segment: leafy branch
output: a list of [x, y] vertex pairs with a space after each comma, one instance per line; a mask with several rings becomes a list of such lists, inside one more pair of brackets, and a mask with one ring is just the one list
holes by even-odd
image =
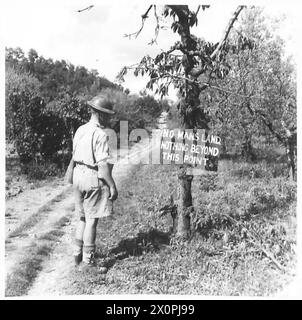
[[[198, 87], [200, 91], [210, 87], [222, 90], [224, 89], [211, 85], [211, 81], [216, 78], [221, 79], [228, 74], [230, 67], [223, 57], [230, 50], [235, 50], [234, 46], [230, 46], [226, 41], [230, 31], [244, 6], [239, 6], [233, 15], [220, 42], [216, 44], [199, 39], [190, 33], [186, 27], [197, 24], [197, 15], [201, 7], [203, 11], [210, 6], [198, 6], [196, 12], [190, 11], [187, 6], [166, 6], [163, 14], [166, 18], [169, 14], [174, 20], [171, 26], [172, 30], [181, 34], [182, 36], [187, 38], [187, 41], [178, 41], [167, 51], [163, 51], [153, 58], [147, 55], [143, 58], [139, 64], [123, 68], [117, 76], [118, 81], [123, 82], [126, 74], [129, 69], [134, 69], [134, 76], [149, 74], [150, 78], [146, 88], [153, 90], [153, 85], [160, 83], [156, 92], [163, 96], [169, 91], [161, 83], [164, 79], [178, 89], [184, 97], [187, 93], [187, 86], [190, 85]], [[131, 34], [137, 37], [143, 28], [145, 19], [147, 18], [152, 6], [151, 5], [142, 17], [142, 25], [138, 32]], [[157, 21], [156, 26], [155, 37], [150, 43], [155, 43], [158, 35], [159, 27], [159, 18], [156, 11], [156, 6], [154, 6], [154, 12]], [[202, 79], [198, 79], [200, 75], [207, 72], [208, 74], [208, 80]], [[192, 45], [184, 45], [189, 42]], [[176, 53], [181, 51], [181, 55]], [[225, 53], [221, 54], [222, 50]]]

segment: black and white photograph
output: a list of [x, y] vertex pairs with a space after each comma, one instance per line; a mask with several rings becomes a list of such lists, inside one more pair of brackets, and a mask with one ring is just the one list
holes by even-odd
[[[302, 299], [298, 201], [299, 163], [297, 159], [297, 129], [299, 33], [302, 5], [297, 1], [218, 2], [177, 1], [172, 5], [162, 2], [133, 1], [67, 0], [61, 1], [1, 0], [1, 80], [3, 163], [3, 233], [2, 270], [4, 299], [142, 299], [189, 299], [188, 304], [159, 311], [178, 317], [194, 314], [194, 308], [189, 301], [203, 299]], [[106, 311], [107, 315], [125, 314], [123, 308], [115, 305]], [[131, 316], [137, 317], [142, 310], [133, 308]]]

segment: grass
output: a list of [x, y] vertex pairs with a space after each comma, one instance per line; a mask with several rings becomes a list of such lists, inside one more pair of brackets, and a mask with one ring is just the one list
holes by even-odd
[[[115, 207], [115, 216], [100, 221], [97, 238], [98, 252], [99, 257], [104, 258], [109, 268], [109, 272], [105, 278], [95, 274], [83, 274], [73, 271], [69, 276], [71, 285], [65, 294], [177, 294], [263, 296], [275, 294], [293, 279], [295, 260], [294, 252], [296, 229], [295, 217], [296, 203], [296, 184], [287, 181], [282, 175], [273, 175], [273, 169], [267, 164], [249, 164], [231, 161], [227, 162], [220, 162], [221, 172], [216, 175], [194, 179], [193, 190], [195, 213], [192, 219], [193, 234], [189, 242], [178, 242], [170, 232], [172, 220], [169, 215], [163, 216], [159, 215], [159, 209], [169, 202], [169, 195], [176, 192], [177, 171], [171, 166], [150, 165], [137, 167], [121, 188]], [[270, 252], [285, 267], [285, 272], [280, 270], [276, 266], [259, 248], [258, 244]], [[238, 227], [224, 219], [223, 212], [227, 212], [244, 227]], [[244, 232], [244, 228], [255, 234], [257, 243]], [[252, 167], [253, 177], [248, 173]]]
[[[6, 282], [6, 289], [5, 294], [7, 297], [14, 296], [21, 296], [25, 295], [28, 289], [39, 272], [41, 270], [44, 253], [43, 249], [38, 248], [33, 252], [21, 262], [19, 268], [11, 274], [8, 275]], [[38, 252], [43, 252], [42, 254], [38, 254]]]

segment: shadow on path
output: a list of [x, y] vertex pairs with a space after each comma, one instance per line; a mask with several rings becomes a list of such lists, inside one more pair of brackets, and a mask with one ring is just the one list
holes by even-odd
[[110, 250], [107, 254], [99, 255], [99, 258], [105, 258], [105, 264], [107, 268], [111, 268], [117, 260], [121, 260], [126, 258], [130, 256], [139, 256], [148, 252], [157, 251], [164, 245], [170, 245], [170, 233], [161, 231], [156, 229], [151, 229], [146, 232], [139, 232], [136, 237], [124, 239], [120, 241], [116, 247]]

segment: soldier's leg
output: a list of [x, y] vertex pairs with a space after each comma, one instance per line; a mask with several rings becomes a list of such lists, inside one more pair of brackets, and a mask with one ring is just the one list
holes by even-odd
[[83, 205], [83, 196], [78, 187], [74, 186], [74, 190], [75, 210], [76, 214], [79, 220], [76, 227], [75, 234], [74, 249], [73, 256], [74, 254], [75, 263], [78, 264], [80, 263], [82, 259], [83, 239], [83, 235], [85, 228], [86, 223], [85, 221], [85, 217]]
[[84, 194], [84, 203], [86, 223], [83, 236], [83, 261], [87, 265], [94, 265], [94, 256], [96, 249], [95, 243], [96, 237], [96, 230], [99, 218], [108, 215], [105, 211], [106, 203], [107, 198], [108, 200], [108, 194], [104, 194], [102, 185], [95, 187], [93, 183], [90, 184], [94, 186]]
[[94, 262], [94, 256], [96, 248], [95, 244], [96, 236], [96, 229], [98, 221], [98, 218], [86, 218], [86, 222], [84, 231], [83, 236], [83, 262], [89, 264]]

